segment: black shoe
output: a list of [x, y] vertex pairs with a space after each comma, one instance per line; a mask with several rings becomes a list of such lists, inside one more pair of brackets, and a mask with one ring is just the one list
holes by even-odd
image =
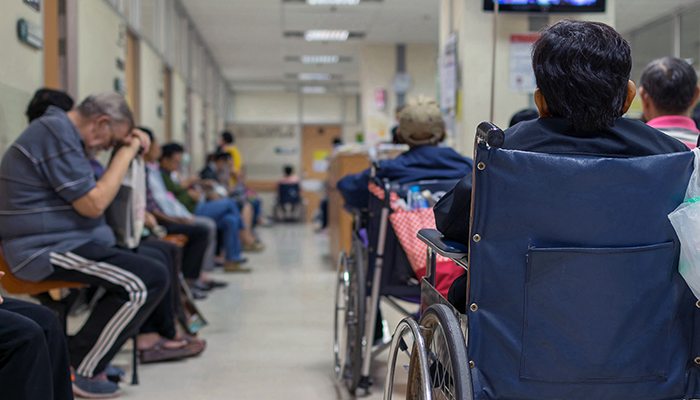
[[212, 289], [213, 287], [208, 283], [202, 282], [197, 280], [190, 284], [190, 289], [196, 289], [200, 291], [208, 291]]
[[192, 295], [195, 300], [202, 300], [207, 298], [207, 295], [202, 291], [196, 288], [190, 287], [190, 291]]
[[211, 280], [210, 281], [206, 283], [210, 288], [211, 289], [213, 289], [224, 288], [228, 286], [228, 282], [223, 281]]

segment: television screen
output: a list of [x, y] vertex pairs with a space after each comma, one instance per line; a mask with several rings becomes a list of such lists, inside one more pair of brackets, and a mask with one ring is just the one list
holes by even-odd
[[[605, 0], [498, 0], [499, 6], [499, 11], [510, 12], [561, 12], [566, 13], [589, 12], [605, 12]], [[494, 10], [494, 4], [496, 0], [484, 0], [484, 9], [488, 11]]]

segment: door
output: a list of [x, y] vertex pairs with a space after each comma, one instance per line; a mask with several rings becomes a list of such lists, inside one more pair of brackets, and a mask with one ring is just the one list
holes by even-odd
[[314, 212], [318, 210], [320, 202], [326, 195], [325, 185], [328, 178], [328, 168], [329, 164], [328, 159], [333, 148], [334, 139], [341, 138], [341, 126], [304, 126], [302, 134], [302, 169], [301, 173], [302, 183], [302, 196], [308, 201], [307, 210], [307, 221], [309, 221]]

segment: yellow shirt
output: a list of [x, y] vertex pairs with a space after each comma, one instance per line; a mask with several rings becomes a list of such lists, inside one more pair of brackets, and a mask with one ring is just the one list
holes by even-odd
[[[241, 155], [237, 147], [233, 146], [227, 146], [225, 150], [227, 153], [231, 154], [233, 161], [233, 169], [235, 173], [239, 173], [241, 170], [242, 162]], [[231, 185], [235, 185], [237, 181], [235, 177], [232, 174], [231, 179]]]

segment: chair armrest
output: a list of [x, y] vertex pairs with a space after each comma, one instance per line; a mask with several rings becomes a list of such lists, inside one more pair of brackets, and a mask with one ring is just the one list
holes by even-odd
[[423, 229], [418, 232], [418, 238], [425, 243], [439, 255], [455, 260], [460, 260], [468, 256], [468, 246], [452, 241], [446, 239], [438, 230], [430, 229]]

